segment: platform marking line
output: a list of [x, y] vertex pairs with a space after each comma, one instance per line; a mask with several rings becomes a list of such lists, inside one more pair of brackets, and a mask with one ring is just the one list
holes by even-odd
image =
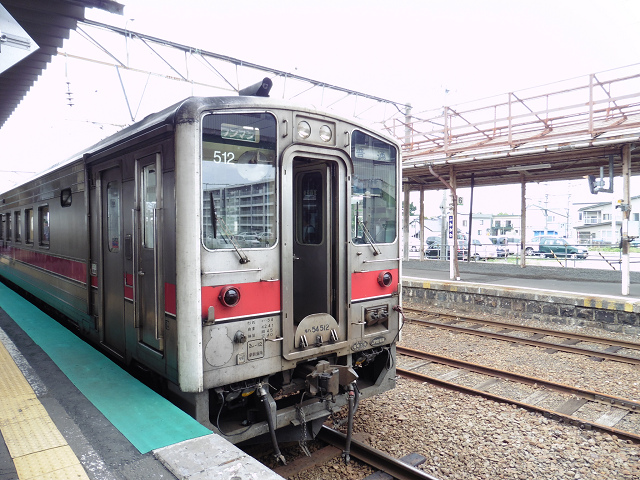
[[3, 309], [13, 320], [51, 359], [76, 387], [127, 439], [141, 454], [189, 439], [212, 434], [211, 430], [198, 423], [195, 419], [135, 379], [112, 361], [12, 291], [0, 283], [0, 303]]
[[88, 479], [86, 472], [36, 396], [33, 390], [4, 345], [0, 342], [0, 397], [2, 405], [0, 409], [0, 431], [15, 465], [19, 480], [35, 479], [39, 477], [53, 480], [80, 479]]

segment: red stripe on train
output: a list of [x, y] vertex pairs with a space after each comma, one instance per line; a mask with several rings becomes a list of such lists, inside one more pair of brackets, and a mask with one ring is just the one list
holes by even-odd
[[[351, 274], [351, 300], [359, 300], [367, 298], [383, 296], [392, 294], [398, 292], [399, 276], [399, 269], [384, 270], [365, 272], [356, 272]], [[393, 277], [391, 284], [387, 287], [382, 286], [378, 281], [380, 273], [389, 271]]]
[[[226, 285], [207, 287], [202, 287], [201, 293], [203, 318], [207, 318], [209, 306], [214, 306], [215, 318], [220, 319], [243, 316], [257, 315], [270, 312], [277, 312], [281, 311], [280, 290], [280, 281], [275, 282], [262, 282], [239, 284], [233, 285], [240, 290], [241, 300], [235, 307], [226, 307], [219, 299], [220, 292]], [[176, 315], [176, 284], [165, 283], [164, 287], [165, 307], [165, 313]], [[125, 273], [124, 297], [129, 300], [133, 299], [133, 276]]]
[[87, 275], [86, 263], [79, 261], [61, 258], [48, 254], [30, 250], [10, 246], [6, 246], [0, 250], [0, 254], [5, 255], [15, 260], [34, 267], [39, 268], [48, 272], [63, 276], [82, 283], [86, 283], [86, 273]]
[[279, 312], [281, 309], [281, 285], [280, 281], [275, 281], [271, 282], [261, 282], [237, 284], [233, 284], [240, 292], [240, 300], [236, 306], [232, 307], [225, 306], [218, 298], [222, 289], [228, 285], [224, 285], [209, 287], [202, 287], [201, 295], [202, 301], [202, 317], [207, 319], [209, 307], [213, 305], [216, 319], [222, 319], [243, 316], [257, 315], [272, 312]]

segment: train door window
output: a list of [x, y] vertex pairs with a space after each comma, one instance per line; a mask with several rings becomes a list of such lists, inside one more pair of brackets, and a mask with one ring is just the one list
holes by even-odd
[[6, 216], [7, 227], [6, 232], [6, 238], [8, 241], [12, 241], [12, 217], [11, 213], [8, 213], [4, 216]]
[[297, 234], [297, 239], [300, 244], [317, 245], [322, 244], [323, 224], [323, 187], [322, 174], [319, 172], [311, 172], [303, 175], [300, 181], [300, 187], [302, 190], [302, 202], [298, 205], [296, 214], [300, 216], [295, 223], [298, 229]]
[[121, 228], [120, 207], [120, 188], [119, 181], [112, 181], [107, 184], [107, 222], [108, 248], [110, 252], [119, 252], [121, 244], [120, 237]]
[[6, 229], [5, 222], [5, 216], [4, 214], [0, 214], [0, 240], [4, 240], [5, 236], [5, 227]]
[[33, 244], [34, 224], [33, 213], [33, 209], [25, 209], [25, 243], [29, 244]]
[[277, 121], [270, 113], [237, 113], [209, 114], [204, 117], [202, 123], [202, 243], [208, 249], [234, 249], [234, 243], [243, 248], [272, 247], [276, 241], [277, 224], [276, 205], [277, 200], [276, 183], [276, 169]]
[[39, 219], [38, 217], [39, 233], [39, 244], [42, 246], [48, 246], [50, 241], [50, 226], [49, 209], [49, 205], [39, 207], [38, 211]]
[[154, 248], [155, 222], [155, 213], [157, 200], [156, 189], [157, 184], [156, 173], [156, 169], [155, 165], [148, 165], [143, 168], [142, 175], [142, 187], [143, 197], [142, 201], [143, 215], [144, 220], [143, 225], [143, 247], [148, 248]]
[[352, 137], [352, 150], [351, 154], [354, 167], [352, 183], [352, 233], [353, 243], [366, 243], [369, 235], [378, 243], [393, 243], [397, 237], [396, 202], [396, 184], [397, 150], [395, 146], [358, 131], [354, 131]]
[[21, 212], [17, 210], [14, 214], [15, 236], [15, 242], [21, 242], [22, 240], [22, 231], [21, 216]]

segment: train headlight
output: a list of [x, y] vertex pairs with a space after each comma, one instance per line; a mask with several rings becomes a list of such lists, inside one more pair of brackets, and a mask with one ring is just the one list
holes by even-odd
[[226, 286], [221, 290], [219, 295], [219, 299], [224, 305], [228, 307], [232, 307], [236, 306], [239, 302], [240, 298], [240, 291], [237, 287], [231, 286]]
[[388, 271], [384, 271], [379, 274], [377, 279], [380, 286], [385, 288], [390, 286], [393, 280], [393, 275]]
[[304, 121], [300, 121], [297, 126], [297, 132], [299, 137], [303, 139], [307, 139], [311, 134], [311, 128], [308, 122]]
[[322, 141], [327, 142], [331, 141], [332, 135], [332, 131], [330, 127], [326, 125], [324, 125], [320, 127], [319, 132], [320, 137]]

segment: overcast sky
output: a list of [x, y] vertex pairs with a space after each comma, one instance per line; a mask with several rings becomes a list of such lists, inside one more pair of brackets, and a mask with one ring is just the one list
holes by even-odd
[[[270, 2], [251, 0], [227, 2], [207, 0], [120, 0], [126, 6], [123, 17], [88, 8], [87, 16], [102, 22], [267, 66], [398, 102], [411, 102], [415, 111], [459, 103], [634, 64], [640, 63], [640, 2], [635, 0], [542, 0], [528, 1], [506, 0], [379, 1], [373, 0], [329, 0], [319, 1], [281, 0]], [[57, 57], [0, 132], [0, 170], [41, 171], [131, 122], [118, 77], [111, 71], [108, 76], [98, 65]], [[171, 94], [187, 97], [191, 93], [174, 85], [163, 86], [154, 79], [147, 84], [145, 74], [124, 79], [134, 112], [145, 90], [141, 111], [156, 111], [170, 104]], [[519, 188], [497, 187], [487, 194], [478, 189], [475, 200], [480, 211], [491, 209], [491, 198], [502, 200], [514, 190], [519, 210]], [[102, 55], [75, 33], [62, 49], [71, 54]], [[0, 174], [0, 190], [4, 190], [25, 176], [4, 172]], [[67, 106], [67, 80], [75, 98], [73, 107]], [[118, 37], [107, 47], [122, 50], [124, 38]], [[600, 194], [593, 201], [606, 201]]]

